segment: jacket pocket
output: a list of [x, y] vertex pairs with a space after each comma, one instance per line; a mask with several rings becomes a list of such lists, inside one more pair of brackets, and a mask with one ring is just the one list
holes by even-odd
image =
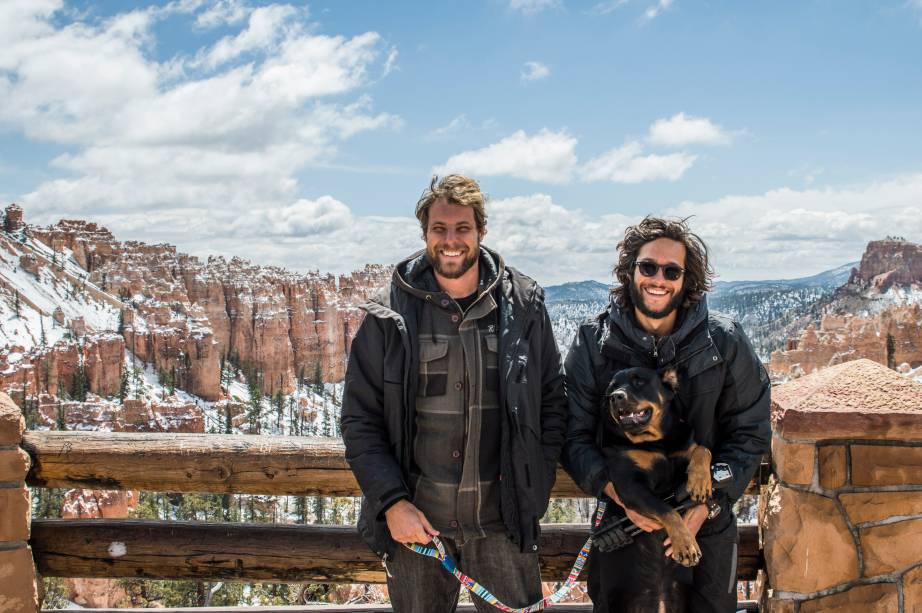
[[440, 396], [446, 394], [448, 373], [448, 342], [437, 342], [420, 340], [419, 348], [420, 356], [418, 379], [418, 395], [422, 397]]

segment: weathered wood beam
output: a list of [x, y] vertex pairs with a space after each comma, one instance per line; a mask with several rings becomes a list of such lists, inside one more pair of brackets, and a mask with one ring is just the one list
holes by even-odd
[[[32, 457], [33, 465], [27, 480], [30, 485], [46, 487], [78, 487], [96, 489], [131, 489], [167, 492], [198, 492], [279, 495], [305, 495], [360, 496], [360, 490], [344, 458], [344, 448], [341, 442], [322, 438], [254, 435], [48, 431], [27, 431], [23, 438], [23, 446]], [[566, 474], [560, 469], [553, 494], [556, 498], [585, 496]]]
[[[156, 609], [157, 613], [393, 613], [391, 605], [381, 604], [339, 605], [317, 604], [315, 605], [281, 606], [239, 607], [199, 607], [165, 608]], [[587, 613], [592, 611], [592, 603], [562, 603], [554, 605], [552, 610], [556, 613]], [[748, 613], [758, 613], [759, 609], [757, 601], [738, 601], [736, 611], [744, 611]], [[93, 609], [94, 613], [136, 613], [139, 609]], [[474, 612], [476, 609], [472, 603], [463, 603], [458, 605], [456, 611], [463, 613]], [[43, 610], [42, 613], [64, 613], [65, 610]]]
[[[40, 575], [63, 577], [137, 577], [155, 579], [192, 579], [291, 582], [360, 583], [379, 583], [384, 581], [383, 568], [378, 558], [364, 545], [353, 526], [241, 524], [106, 519], [105, 520], [33, 520], [31, 544]], [[564, 579], [588, 534], [588, 525], [549, 524], [543, 526], [539, 552], [543, 576], [547, 581]], [[739, 579], [753, 579], [761, 563], [755, 526], [741, 526]]]
[[[198, 607], [166, 608], [156, 609], [157, 613], [393, 613], [391, 605], [379, 604], [340, 605], [318, 604], [316, 605], [281, 606], [239, 607]], [[592, 603], [563, 603], [554, 605], [552, 610], [556, 613], [589, 613], [592, 609]], [[758, 612], [758, 603], [753, 601], [739, 601], [737, 605], [737, 611]], [[136, 613], [139, 609], [93, 609], [94, 613]], [[472, 612], [476, 610], [472, 603], [463, 603], [458, 605], [456, 610], [461, 613]], [[65, 610], [43, 610], [43, 613], [64, 613]]]
[[[167, 492], [244, 493], [249, 494], [359, 496], [360, 490], [344, 458], [344, 448], [341, 441], [312, 437], [207, 434], [26, 431], [22, 445], [32, 457], [32, 466], [27, 481], [32, 486], [101, 489], [131, 489]], [[552, 496], [561, 498], [586, 496], [563, 470], [559, 468]], [[750, 486], [749, 493], [758, 493], [758, 473]]]

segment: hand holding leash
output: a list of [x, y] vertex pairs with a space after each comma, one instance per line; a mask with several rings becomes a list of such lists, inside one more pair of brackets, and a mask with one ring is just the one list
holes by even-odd
[[431, 537], [440, 535], [438, 531], [433, 528], [425, 516], [420, 510], [407, 500], [400, 500], [385, 511], [385, 519], [392, 538], [399, 543], [408, 544], [416, 543], [425, 544], [431, 542]]

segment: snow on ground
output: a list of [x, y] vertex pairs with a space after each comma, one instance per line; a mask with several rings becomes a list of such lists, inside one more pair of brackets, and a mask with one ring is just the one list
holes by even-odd
[[[66, 330], [53, 322], [52, 315], [59, 306], [68, 320], [83, 317], [89, 331], [115, 330], [118, 325], [119, 310], [112, 305], [92, 299], [88, 294], [74, 289], [71, 282], [58, 280], [47, 267], [40, 267], [38, 277], [22, 269], [19, 265], [19, 254], [13, 254], [4, 249], [0, 249], [0, 277], [11, 289], [0, 289], [0, 343], [22, 346], [28, 350], [40, 344], [41, 328], [44, 327], [46, 344], [51, 346], [65, 335]], [[19, 318], [15, 316], [15, 292], [20, 294]], [[39, 312], [27, 304], [25, 298], [43, 312]]]

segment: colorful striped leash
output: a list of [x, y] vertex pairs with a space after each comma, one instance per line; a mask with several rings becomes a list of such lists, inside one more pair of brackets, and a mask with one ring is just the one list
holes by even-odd
[[[508, 613], [531, 613], [549, 608], [564, 598], [570, 591], [575, 584], [580, 573], [585, 564], [592, 545], [591, 535], [580, 550], [568, 576], [564, 584], [552, 594], [533, 604], [522, 608], [514, 608], [507, 606], [482, 585], [460, 571], [451, 556], [447, 554], [443, 544], [438, 537], [433, 537], [432, 542], [435, 547], [428, 547], [417, 544], [405, 545], [410, 549], [422, 555], [437, 558], [445, 569], [452, 573], [467, 590], [478, 596], [488, 603], [501, 610]], [[599, 501], [594, 522], [594, 528], [598, 528], [604, 514], [607, 504], [603, 501]]]

